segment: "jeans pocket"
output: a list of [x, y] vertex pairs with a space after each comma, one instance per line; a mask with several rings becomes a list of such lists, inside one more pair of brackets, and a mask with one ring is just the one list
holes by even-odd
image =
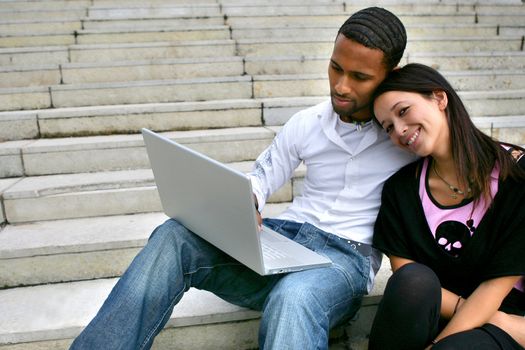
[[318, 229], [311, 225], [307, 223], [302, 224], [292, 223], [295, 224], [294, 229], [296, 231], [295, 235], [292, 239], [296, 242], [310, 249], [315, 251], [317, 247], [312, 246], [311, 242], [315, 241], [313, 239], [318, 231]]
[[282, 235], [290, 239], [294, 240], [298, 232], [304, 224], [296, 222], [291, 221], [276, 219], [264, 219], [263, 222], [264, 225], [272, 230], [277, 232]]

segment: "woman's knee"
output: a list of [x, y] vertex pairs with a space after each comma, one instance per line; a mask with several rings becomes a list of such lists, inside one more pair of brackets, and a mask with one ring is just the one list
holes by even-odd
[[433, 271], [422, 264], [412, 263], [403, 266], [392, 275], [387, 283], [381, 303], [381, 313], [387, 313], [389, 319], [422, 320], [434, 319], [439, 316], [439, 311], [441, 303], [441, 288], [439, 280]]
[[431, 269], [424, 265], [417, 263], [409, 263], [398, 269], [390, 278], [386, 286], [385, 294], [388, 292], [393, 292], [396, 294], [400, 294], [412, 297], [420, 295], [428, 297], [428, 293], [440, 291], [441, 287], [440, 282], [436, 274]]

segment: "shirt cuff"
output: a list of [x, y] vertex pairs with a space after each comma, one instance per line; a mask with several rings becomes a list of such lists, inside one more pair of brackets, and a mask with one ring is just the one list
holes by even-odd
[[266, 203], [265, 197], [262, 193], [259, 187], [258, 181], [254, 177], [250, 176], [250, 178], [252, 185], [252, 190], [257, 199], [257, 208], [259, 212], [263, 212], [262, 211]]

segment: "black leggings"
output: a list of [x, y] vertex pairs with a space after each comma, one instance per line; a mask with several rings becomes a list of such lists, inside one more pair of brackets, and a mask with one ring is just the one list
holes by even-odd
[[[404, 266], [396, 271], [389, 280], [385, 289], [383, 298], [379, 305], [378, 309], [371, 331], [369, 345], [369, 350], [421, 350], [428, 346], [437, 335], [445, 324], [440, 318], [441, 300], [441, 286], [438, 278], [432, 270], [422, 264], [412, 263]], [[503, 330], [491, 324], [486, 324], [481, 327], [475, 329], [454, 334], [443, 339], [433, 346], [433, 350], [484, 350], [494, 349], [511, 350], [524, 350], [521, 346]]]

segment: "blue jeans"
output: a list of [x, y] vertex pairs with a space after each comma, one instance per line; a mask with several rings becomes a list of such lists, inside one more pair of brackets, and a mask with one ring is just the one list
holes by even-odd
[[259, 334], [259, 349], [327, 349], [329, 329], [353, 317], [358, 310], [366, 290], [370, 266], [369, 258], [361, 255], [343, 239], [320, 230], [311, 225], [273, 219], [265, 219], [264, 224], [286, 236], [330, 258], [334, 263], [332, 267], [312, 269], [280, 275], [261, 276], [236, 261], [199, 237], [174, 220], [169, 220], [155, 229], [148, 242], [117, 283], [96, 316], [72, 344], [71, 349], [150, 349], [154, 339], [169, 319], [174, 307], [190, 287], [211, 291], [228, 302], [262, 312]]

